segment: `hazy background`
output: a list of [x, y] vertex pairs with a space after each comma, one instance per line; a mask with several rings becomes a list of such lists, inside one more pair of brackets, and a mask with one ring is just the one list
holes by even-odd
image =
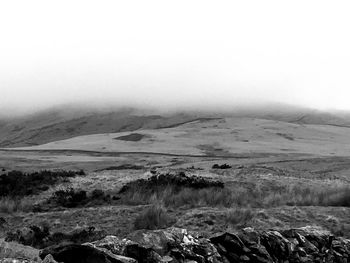
[[348, 1], [166, 1], [44, 1], [19, 1], [13, 0], [0, 2], [0, 110], [4, 113], [26, 112], [65, 103], [124, 105], [137, 105], [170, 108], [218, 107], [223, 108], [239, 104], [250, 104], [276, 102], [293, 104], [321, 109], [350, 110], [349, 96], [350, 70], [350, 5]]

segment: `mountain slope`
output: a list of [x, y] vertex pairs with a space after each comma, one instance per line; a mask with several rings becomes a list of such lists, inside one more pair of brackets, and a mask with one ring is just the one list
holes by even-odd
[[327, 125], [345, 127], [350, 127], [350, 115], [342, 113], [330, 113], [307, 109], [282, 105], [262, 105], [258, 106], [243, 107], [224, 112], [189, 111], [181, 113], [167, 113], [144, 111], [134, 109], [102, 110], [82, 108], [78, 108], [66, 107], [34, 114], [17, 118], [0, 120], [0, 147], [18, 147], [38, 145], [85, 135], [107, 133], [114, 133], [126, 131], [132, 131], [140, 129], [156, 129], [168, 127], [174, 127], [181, 124], [198, 119], [231, 117], [240, 118], [250, 117], [251, 118], [272, 120], [300, 124], [308, 124]]
[[157, 128], [172, 126], [196, 119], [198, 117], [182, 114], [176, 114], [168, 116], [152, 115], [137, 115], [131, 111], [95, 112], [89, 112], [85, 113], [79, 112], [72, 114], [63, 114], [57, 111], [53, 112], [35, 115], [28, 117], [5, 122], [0, 125], [0, 147], [10, 147], [36, 145], [59, 140], [75, 137], [75, 136], [99, 133], [105, 133], [136, 130], [142, 128], [156, 129]]
[[28, 150], [71, 150], [105, 152], [125, 152], [154, 153], [184, 155], [221, 156], [232, 156], [237, 154], [254, 153], [272, 153], [276, 154], [295, 153], [301, 154], [350, 156], [350, 148], [348, 144], [350, 140], [349, 128], [339, 127], [327, 125], [299, 124], [263, 119], [238, 117], [240, 118], [205, 119], [191, 122], [171, 128], [156, 129], [141, 129], [136, 132], [125, 132], [80, 136], [69, 139], [31, 147], [18, 148]]

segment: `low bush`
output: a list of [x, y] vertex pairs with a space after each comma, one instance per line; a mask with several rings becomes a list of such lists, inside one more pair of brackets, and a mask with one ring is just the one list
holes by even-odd
[[176, 191], [180, 191], [181, 189], [186, 188], [200, 189], [213, 187], [222, 188], [224, 187], [224, 183], [220, 181], [198, 176], [186, 176], [184, 172], [179, 173], [175, 174], [166, 173], [168, 174], [157, 174], [152, 176], [147, 179], [139, 179], [128, 183], [122, 187], [119, 193], [134, 192], [146, 192], [152, 194], [164, 189], [164, 188], [171, 187]]
[[218, 165], [220, 164], [214, 164], [212, 167], [212, 169], [229, 169], [233, 167], [227, 164]]
[[166, 209], [163, 206], [159, 205], [153, 205], [149, 207], [144, 211], [135, 219], [134, 224], [134, 229], [147, 229], [152, 230], [164, 228], [171, 226], [174, 222], [167, 213]]
[[109, 203], [113, 200], [110, 195], [106, 194], [102, 190], [98, 189], [93, 190], [90, 194], [83, 190], [70, 188], [65, 188], [67, 189], [62, 189], [55, 191], [49, 199], [42, 203], [35, 206], [34, 209], [35, 212], [40, 212], [53, 210], [62, 207], [68, 208], [88, 206], [95, 206], [104, 204]]
[[73, 177], [78, 174], [86, 174], [81, 170], [77, 172], [73, 171], [53, 171], [43, 170], [43, 171], [31, 173], [24, 173], [20, 171], [11, 171], [7, 173], [0, 175], [0, 197], [3, 196], [19, 197], [29, 195], [37, 194], [40, 192], [47, 190], [51, 186], [59, 182], [63, 179]]
[[72, 188], [68, 188], [70, 189], [59, 190], [53, 193], [53, 196], [50, 198], [58, 205], [64, 207], [70, 208], [85, 204], [88, 200], [87, 199], [87, 195], [86, 191], [80, 190], [75, 190]]

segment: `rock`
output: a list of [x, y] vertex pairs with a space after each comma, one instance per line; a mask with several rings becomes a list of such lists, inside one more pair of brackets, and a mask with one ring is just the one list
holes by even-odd
[[74, 244], [69, 244], [67, 245], [55, 246], [47, 248], [40, 252], [40, 256], [43, 260], [47, 255], [51, 254], [55, 260], [59, 262], [70, 263], [122, 263], [126, 262], [120, 259], [112, 254], [108, 253], [90, 246]]
[[121, 262], [126, 263], [137, 263], [137, 261], [135, 259], [112, 253], [112, 252], [107, 249], [103, 248], [95, 248], [102, 252], [111, 257], [112, 258], [113, 258]]
[[93, 227], [83, 227], [75, 229], [73, 231], [66, 233], [54, 232], [56, 233], [50, 233], [48, 227], [41, 227], [34, 225], [29, 227], [25, 227], [18, 230], [11, 232], [7, 232], [5, 240], [8, 241], [15, 241], [24, 245], [28, 245], [37, 248], [44, 248], [49, 246], [58, 245], [62, 243], [75, 243], [79, 244], [87, 242], [101, 238], [105, 236], [105, 232], [101, 230], [98, 230]]
[[0, 259], [0, 263], [34, 263], [35, 261], [24, 259], [8, 258], [2, 258], [4, 259]]
[[49, 234], [48, 228], [36, 226], [37, 225], [33, 225], [29, 227], [24, 227], [13, 232], [7, 232], [5, 240], [8, 241], [15, 241], [24, 245], [34, 246], [32, 247], [40, 248], [43, 242], [43, 241]]
[[125, 247], [125, 256], [133, 258], [137, 260], [137, 262], [144, 263], [154, 263], [161, 262], [161, 256], [151, 248], [149, 247], [145, 247], [137, 243], [133, 242], [129, 242], [128, 241]]
[[38, 261], [40, 259], [39, 254], [39, 250], [36, 249], [31, 247], [19, 244], [15, 242], [7, 242], [1, 239], [0, 240], [0, 259], [3, 258], [20, 258], [34, 261]]
[[57, 260], [56, 262], [51, 254], [49, 254], [43, 259], [42, 263], [57, 263]]
[[155, 251], [162, 256], [165, 255], [171, 246], [175, 246], [176, 240], [179, 241], [179, 237], [175, 237], [177, 236], [172, 233], [161, 230], [153, 230], [155, 231], [147, 230], [138, 230], [126, 236], [128, 239], [135, 242], [144, 247], [147, 248], [151, 249]]
[[88, 243], [83, 244], [85, 245], [92, 246], [96, 248], [103, 248], [108, 250], [115, 254], [121, 255], [125, 254], [124, 253], [125, 246], [127, 242], [124, 238], [124, 240], [122, 240], [115, 236], [111, 236], [111, 235], [103, 238], [103, 239]]
[[257, 231], [252, 228], [246, 228], [236, 233], [224, 233], [218, 234], [209, 239], [204, 238], [193, 232], [188, 233], [185, 229], [175, 228], [170, 228], [161, 230], [139, 230], [129, 234], [124, 240], [114, 236], [107, 236], [103, 239], [82, 245], [75, 245], [69, 244], [58, 247], [51, 247], [42, 251], [41, 258], [51, 253], [55, 260], [67, 263], [74, 262], [83, 262], [112, 263], [116, 262], [129, 263], [162, 263], [187, 263], [191, 262], [206, 263], [251, 262], [262, 263], [287, 262], [292, 263], [331, 262], [338, 263], [349, 262], [350, 256], [350, 240], [334, 236], [326, 232], [318, 232], [307, 228], [286, 230], [281, 232], [273, 230], [269, 231]]

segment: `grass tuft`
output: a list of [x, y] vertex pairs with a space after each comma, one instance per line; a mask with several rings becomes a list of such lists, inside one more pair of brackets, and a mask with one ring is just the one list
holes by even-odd
[[255, 213], [253, 212], [251, 208], [232, 208], [228, 210], [225, 215], [225, 220], [226, 224], [233, 226], [239, 225], [242, 226], [247, 226], [248, 222], [255, 217]]
[[157, 204], [153, 204], [153, 205], [149, 207], [144, 211], [135, 219], [134, 224], [134, 229], [147, 229], [152, 230], [164, 228], [171, 226], [173, 222], [170, 217], [167, 213], [166, 209], [161, 205]]

